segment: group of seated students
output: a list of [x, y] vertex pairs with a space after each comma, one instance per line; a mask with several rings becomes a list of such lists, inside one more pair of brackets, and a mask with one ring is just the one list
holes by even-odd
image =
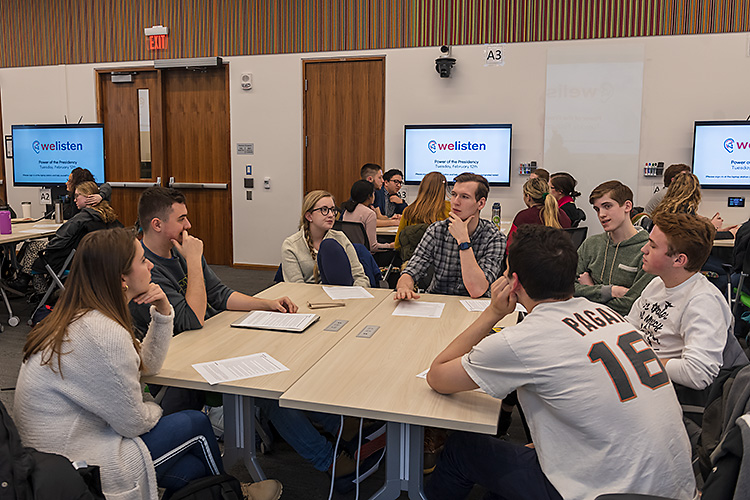
[[[592, 498], [604, 493], [641, 493], [683, 500], [696, 498], [690, 446], [674, 386], [705, 390], [722, 369], [748, 362], [732, 331], [732, 317], [723, 295], [699, 272], [710, 254], [716, 226], [696, 213], [695, 195], [686, 208], [673, 208], [668, 193], [652, 214], [652, 232], [632, 225], [633, 192], [619, 181], [607, 181], [594, 188], [589, 198], [605, 233], [591, 236], [577, 250], [562, 229], [581, 219], [574, 204], [575, 180], [566, 173], [563, 184], [533, 178], [524, 184], [525, 209], [514, 218], [511, 243], [495, 225], [479, 216], [489, 197], [489, 181], [471, 172], [457, 175], [445, 201], [447, 182], [438, 171], [426, 175], [411, 206], [394, 199], [403, 176], [389, 175], [390, 188], [382, 180], [382, 170], [367, 168], [343, 215], [371, 212], [361, 220], [399, 224], [401, 232], [414, 225], [427, 224], [395, 287], [394, 300], [420, 300], [415, 284], [432, 273], [425, 290], [430, 293], [492, 298], [489, 307], [433, 361], [426, 383], [445, 395], [479, 388], [500, 400], [515, 392], [527, 418], [533, 443], [523, 446], [488, 436], [454, 433], [449, 439], [426, 490], [428, 499], [463, 499], [474, 484], [481, 484], [496, 498]], [[81, 240], [65, 290], [52, 313], [28, 335], [13, 412], [25, 445], [100, 465], [103, 491], [111, 498], [156, 498], [158, 484], [168, 497], [193, 479], [224, 471], [208, 417], [200, 412], [206, 397], [195, 390], [151, 387], [152, 392], [165, 391], [160, 405], [144, 400], [139, 376], [160, 371], [172, 335], [203, 327], [205, 320], [224, 310], [298, 311], [288, 296], [272, 300], [253, 298], [226, 287], [204, 261], [202, 241], [190, 235], [186, 197], [173, 188], [153, 187], [143, 191], [137, 207], [142, 240], [123, 228], [92, 232]], [[332, 227], [339, 212], [330, 193], [315, 190], [305, 196], [298, 230], [282, 244], [282, 270], [285, 281], [367, 286], [367, 279], [351, 242]], [[344, 451], [335, 457], [333, 445], [314, 425], [335, 436], [343, 425], [341, 417], [278, 407], [277, 400], [256, 400], [283, 439], [316, 468], [337, 478], [352, 474], [358, 462]], [[242, 485], [246, 496], [255, 500], [278, 499], [283, 489], [277, 480]], [[493, 334], [493, 325], [515, 310], [518, 303], [528, 312], [522, 322]], [[371, 208], [379, 190], [382, 194], [380, 207]]]

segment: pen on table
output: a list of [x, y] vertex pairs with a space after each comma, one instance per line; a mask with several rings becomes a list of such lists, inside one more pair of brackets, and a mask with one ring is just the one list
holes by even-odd
[[313, 309], [329, 308], [336, 307], [344, 307], [346, 303], [342, 302], [307, 302], [308, 308]]

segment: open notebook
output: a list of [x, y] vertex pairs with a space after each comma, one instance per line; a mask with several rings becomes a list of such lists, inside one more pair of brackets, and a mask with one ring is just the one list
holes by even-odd
[[264, 311], [253, 311], [236, 322], [231, 324], [232, 327], [262, 329], [284, 331], [300, 333], [312, 324], [319, 320], [320, 316], [313, 314], [305, 314], [287, 313]]

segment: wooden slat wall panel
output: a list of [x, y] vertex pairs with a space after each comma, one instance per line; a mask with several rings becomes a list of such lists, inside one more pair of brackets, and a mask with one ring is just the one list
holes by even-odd
[[[351, 0], [345, 2], [330, 0], [280, 1], [274, 0], [148, 0], [140, 2], [129, 0], [0, 0], [0, 67], [109, 62], [173, 58], [352, 50], [491, 43], [735, 32], [750, 31], [750, 2], [742, 0]], [[143, 29], [156, 24], [169, 26], [169, 48], [157, 54], [150, 50]]]

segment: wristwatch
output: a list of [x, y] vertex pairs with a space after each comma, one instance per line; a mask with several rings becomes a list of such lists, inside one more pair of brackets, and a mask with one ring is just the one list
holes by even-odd
[[458, 247], [460, 251], [467, 250], [472, 246], [470, 242], [465, 242], [460, 244], [459, 243]]

